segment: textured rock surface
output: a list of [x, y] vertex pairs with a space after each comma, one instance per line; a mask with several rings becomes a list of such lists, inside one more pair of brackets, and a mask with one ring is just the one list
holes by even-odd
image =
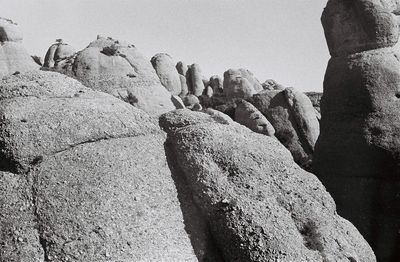
[[400, 84], [400, 64], [397, 58], [400, 54], [396, 51], [379, 49], [344, 57], [332, 58], [329, 63], [324, 84], [324, 94], [321, 106], [322, 115], [321, 124], [321, 134], [316, 146], [313, 168], [337, 201], [338, 211], [356, 225], [374, 249], [378, 258], [384, 261], [398, 261], [400, 257], [400, 204], [399, 194], [400, 190], [400, 117], [398, 112], [400, 111], [398, 82]]
[[223, 92], [229, 100], [230, 99], [237, 98], [241, 98], [246, 99], [259, 92], [263, 90], [263, 88], [257, 79], [253, 75], [249, 70], [245, 69], [228, 69], [224, 74], [223, 88]]
[[0, 18], [0, 77], [5, 75], [9, 75], [18, 72], [23, 72], [38, 69], [39, 65], [36, 64], [32, 58], [27, 52], [21, 43], [22, 39], [22, 34], [19, 30], [18, 26], [10, 20], [2, 18]]
[[282, 85], [278, 83], [274, 80], [273, 79], [269, 79], [265, 81], [262, 85], [263, 89], [266, 90], [282, 90], [286, 88]]
[[192, 64], [188, 70], [186, 78], [190, 77], [190, 81], [188, 81], [189, 93], [190, 93], [196, 96], [201, 96], [203, 92], [205, 87], [203, 81], [203, 77], [202, 75], [200, 66], [197, 64]]
[[49, 68], [56, 66], [56, 63], [60, 60], [66, 59], [71, 57], [75, 55], [76, 51], [74, 48], [67, 44], [60, 41], [50, 46], [45, 56], [44, 62], [43, 66]]
[[322, 93], [316, 92], [305, 92], [305, 95], [307, 95], [311, 102], [313, 106], [319, 113], [321, 112], [320, 107], [321, 105]]
[[351, 224], [336, 214], [334, 202], [317, 178], [298, 167], [294, 162], [289, 152], [273, 138], [257, 134], [238, 124], [225, 122], [202, 113], [185, 110], [178, 110], [161, 116], [160, 124], [168, 134], [167, 147], [181, 170], [177, 175], [190, 187], [195, 202], [208, 222], [214, 238], [226, 261], [375, 261], [374, 254], [366, 242]]
[[326, 38], [330, 52], [333, 57], [338, 56], [347, 55], [362, 51], [391, 46], [396, 45], [399, 35], [398, 20], [396, 16], [399, 14], [399, 5], [397, 0], [390, 0], [386, 1], [376, 0], [355, 0], [351, 1], [343, 0], [329, 0], [327, 6], [324, 11], [322, 17], [322, 21], [324, 28]]
[[250, 103], [246, 101], [242, 100], [237, 103], [237, 106], [235, 112], [235, 121], [247, 127], [256, 133], [260, 133], [269, 136], [274, 136], [275, 132], [274, 128], [264, 115], [255, 107]]
[[[86, 88], [77, 81], [56, 73], [43, 72], [31, 74], [21, 74], [6, 78], [0, 82], [1, 148], [2, 170], [18, 172], [18, 176], [1, 174], [0, 179], [10, 181], [7, 185], [0, 184], [0, 189], [7, 194], [0, 194], [1, 214], [9, 212], [10, 216], [0, 217], [0, 231], [9, 234], [1, 248], [0, 258], [6, 257], [2, 261], [11, 261], [10, 256], [18, 261], [51, 261], [158, 261], [163, 260], [196, 261], [189, 237], [184, 229], [183, 217], [180, 209], [175, 186], [165, 157], [164, 146], [164, 136], [152, 118], [142, 111], [109, 95]], [[29, 201], [21, 214], [13, 211]], [[10, 240], [20, 238], [26, 245], [16, 244]], [[14, 181], [23, 180], [19, 188]], [[10, 228], [22, 228], [10, 233]], [[36, 247], [39, 238], [40, 250]], [[33, 226], [37, 231], [32, 233]], [[29, 254], [30, 259], [24, 260]]]
[[186, 76], [188, 69], [188, 68], [187, 64], [181, 61], [180, 61], [176, 64], [176, 68], [179, 74], [185, 76]]
[[88, 47], [78, 53], [75, 57], [65, 60], [58, 66], [52, 69], [73, 77], [77, 79], [85, 85], [91, 88], [111, 94], [153, 115], [157, 115], [161, 113], [169, 111], [175, 108], [170, 98], [171, 94], [161, 85], [160, 81], [151, 64], [143, 55], [139, 53], [136, 47], [110, 38], [104, 38], [100, 37], [95, 41], [90, 43]]
[[275, 135], [283, 145], [289, 149], [293, 156], [296, 162], [305, 168], [309, 168], [312, 160], [312, 156], [314, 149], [315, 142], [319, 133], [319, 124], [315, 112], [309, 99], [303, 94], [289, 88], [282, 91], [278, 90], [270, 91], [266, 90], [253, 96], [249, 101], [268, 119], [275, 129]]
[[164, 53], [160, 53], [155, 55], [151, 60], [151, 62], [162, 84], [171, 94], [175, 95], [179, 95], [182, 90], [181, 85], [181, 81], [178, 72], [172, 59], [169, 55]]
[[213, 92], [215, 95], [219, 95], [223, 94], [223, 80], [220, 76], [216, 75], [214, 76], [212, 76], [209, 81], [209, 85], [213, 88]]
[[399, 99], [400, 67], [398, 46], [391, 47], [398, 41], [398, 22], [394, 15], [399, 13], [399, 1], [330, 1], [325, 10], [322, 21], [333, 56], [329, 62], [324, 81], [324, 93], [321, 103], [321, 134], [316, 145], [313, 169], [336, 200], [339, 213], [354, 223], [375, 251], [378, 261], [400, 262], [400, 134], [400, 106]]
[[187, 83], [186, 77], [182, 75], [179, 75], [180, 80], [181, 84], [181, 93], [179, 95], [181, 98], [187, 95], [188, 95], [189, 91]]

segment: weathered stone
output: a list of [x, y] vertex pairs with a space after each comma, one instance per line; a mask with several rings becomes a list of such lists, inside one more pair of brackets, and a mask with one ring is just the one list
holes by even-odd
[[171, 94], [163, 87], [149, 60], [139, 53], [135, 46], [127, 44], [111, 38], [104, 38], [100, 37], [83, 50], [77, 53], [77, 55], [71, 59], [66, 59], [64, 63], [60, 63], [54, 70], [76, 78], [85, 85], [93, 89], [111, 94], [153, 115], [157, 115], [171, 110], [175, 108], [170, 98]]
[[267, 119], [260, 111], [247, 101], [242, 100], [237, 102], [237, 106], [235, 112], [235, 121], [247, 127], [254, 132], [263, 134], [269, 136], [274, 136], [275, 132], [275, 129]]
[[179, 95], [182, 90], [181, 85], [181, 81], [178, 73], [173, 62], [172, 57], [165, 53], [155, 54], [151, 60], [151, 62], [162, 84], [171, 94], [175, 95]]
[[320, 106], [322, 97], [322, 93], [316, 92], [305, 92], [305, 95], [307, 95], [311, 102], [314, 108], [320, 113]]
[[245, 99], [249, 98], [253, 95], [256, 94], [254, 87], [248, 79], [242, 76], [242, 73], [238, 70], [230, 69], [224, 73], [223, 90], [224, 95], [229, 99], [240, 98]]
[[283, 145], [289, 149], [297, 163], [303, 167], [309, 169], [311, 165], [315, 142], [319, 133], [319, 124], [310, 100], [302, 93], [293, 91], [292, 89], [286, 89], [282, 91], [278, 90], [270, 91], [266, 90], [253, 96], [249, 101], [268, 119], [275, 129], [275, 135]]
[[49, 47], [45, 57], [43, 66], [49, 68], [53, 68], [51, 67], [58, 66], [56, 64], [58, 61], [72, 57], [76, 52], [74, 48], [67, 44], [62, 42], [58, 42]]
[[269, 79], [265, 81], [262, 85], [263, 89], [266, 90], [284, 90], [285, 88], [284, 86], [278, 83], [274, 80], [273, 79]]
[[398, 51], [389, 48], [368, 51], [345, 57], [330, 58], [324, 82], [324, 93], [321, 104], [322, 117], [321, 122], [321, 134], [316, 145], [313, 165], [313, 169], [336, 200], [339, 213], [354, 223], [369, 242], [374, 250], [379, 261], [398, 261], [400, 257], [400, 243], [399, 239], [400, 225], [400, 207], [399, 202], [400, 182], [400, 118], [399, 114], [400, 108], [399, 100], [400, 66]]
[[322, 22], [325, 32], [327, 42], [330, 52], [333, 57], [347, 55], [358, 52], [379, 48], [392, 46], [397, 43], [399, 36], [399, 23], [396, 16], [399, 15], [399, 3], [395, 0], [384, 1], [378, 0], [329, 0], [322, 16]]
[[8, 19], [0, 18], [0, 77], [7, 75], [10, 75], [16, 72], [24, 72], [38, 69], [39, 65], [36, 64], [32, 58], [27, 52], [21, 42], [22, 40], [22, 34], [19, 30], [17, 25]]
[[189, 89], [189, 93], [190, 93], [196, 96], [201, 96], [203, 92], [205, 87], [203, 82], [203, 78], [200, 67], [198, 64], [192, 64], [189, 69], [187, 73], [190, 77], [190, 81], [188, 85]]
[[182, 99], [178, 96], [176, 96], [172, 95], [171, 98], [172, 101], [174, 105], [177, 109], [183, 109], [185, 108], [185, 104], [184, 104]]
[[213, 76], [212, 76], [209, 81], [210, 84], [209, 84], [213, 89], [213, 93], [217, 95], [222, 95], [223, 93], [223, 79], [217, 75]]
[[236, 123], [227, 123], [198, 112], [191, 112], [187, 110], [178, 110], [164, 115], [160, 118], [160, 124], [168, 134], [167, 146], [170, 157], [182, 171], [177, 174], [179, 180], [186, 182], [192, 193], [194, 199], [208, 223], [216, 243], [223, 254], [225, 261], [375, 261], [375, 257], [371, 249], [352, 224], [337, 215], [333, 200], [315, 176], [299, 168], [294, 162], [289, 152], [275, 139], [255, 133]]
[[179, 74], [185, 76], [186, 76], [188, 70], [188, 66], [183, 62], [181, 61], [176, 64], [176, 68]]
[[183, 102], [186, 107], [191, 107], [195, 105], [195, 104], [199, 104], [200, 102], [200, 101], [197, 96], [193, 95], [194, 94], [190, 94], [188, 95], [183, 98]]
[[[14, 219], [4, 220], [0, 217], [0, 231], [7, 232], [8, 228], [20, 228], [24, 230], [9, 233], [6, 245], [2, 245], [0, 256], [5, 254], [7, 260], [15, 257], [17, 261], [30, 261], [39, 255], [44, 256], [34, 261], [158, 261], [162, 260], [197, 261], [186, 232], [175, 186], [165, 157], [164, 146], [164, 136], [152, 118], [144, 112], [110, 95], [84, 87], [78, 81], [69, 79], [57, 73], [42, 72], [34, 74], [19, 74], [0, 81], [0, 106], [1, 160], [2, 170], [14, 171], [20, 174], [15, 179], [23, 192], [32, 190], [30, 205]], [[0, 208], [7, 213], [9, 204], [25, 198], [15, 186], [6, 187], [6, 194], [0, 194]], [[21, 237], [25, 245], [10, 245], [8, 239]], [[31, 223], [37, 228], [37, 233], [31, 237]], [[37, 239], [39, 239], [41, 249], [36, 251]], [[29, 217], [31, 209], [35, 218]], [[23, 178], [27, 178], [27, 183], [23, 184]], [[0, 191], [4, 188], [0, 180]], [[28, 251], [31, 256], [25, 260]], [[1, 203], [7, 203], [4, 208]], [[19, 195], [12, 195], [14, 191]]]
[[186, 77], [182, 75], [179, 75], [181, 86], [181, 93], [179, 95], [181, 98], [187, 95], [188, 95], [189, 91], [187, 83]]

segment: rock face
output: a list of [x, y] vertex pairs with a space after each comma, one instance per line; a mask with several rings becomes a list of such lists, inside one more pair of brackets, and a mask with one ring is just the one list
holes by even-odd
[[288, 88], [282, 91], [278, 90], [270, 91], [266, 90], [253, 96], [249, 101], [268, 119], [275, 129], [275, 135], [283, 145], [289, 149], [297, 163], [303, 167], [309, 169], [312, 161], [312, 157], [314, 150], [315, 143], [319, 134], [319, 123], [313, 107], [307, 96], [290, 88]]
[[237, 69], [239, 70], [232, 69], [228, 69], [224, 74], [223, 88], [223, 92], [228, 99], [240, 98], [245, 99], [249, 98], [263, 89], [260, 83], [254, 77], [252, 73], [245, 69]]
[[1, 116], [0, 133], [2, 147], [0, 151], [1, 169], [12, 173], [0, 173], [0, 228], [1, 244], [0, 261], [158, 261], [162, 260], [197, 261], [189, 237], [185, 231], [177, 194], [165, 156], [164, 147], [164, 136], [151, 117], [142, 111], [112, 96], [86, 88], [77, 81], [57, 73], [47, 72], [38, 72], [7, 77], [0, 81], [0, 112]]
[[399, 12], [399, 4], [397, 0], [380, 1], [378, 0], [356, 0], [352, 1], [342, 0], [329, 0], [322, 16], [322, 23], [324, 28], [327, 41], [330, 52], [333, 57], [353, 54], [358, 52], [380, 48], [392, 46], [396, 44], [399, 36], [398, 23], [396, 16]]
[[62, 42], [62, 40], [52, 45], [48, 50], [45, 56], [44, 62], [43, 66], [46, 67], [50, 68], [56, 66], [57, 62], [71, 57], [75, 55], [76, 51], [74, 48], [67, 44]]
[[[316, 145], [313, 169], [336, 200], [339, 213], [354, 223], [373, 248], [379, 261], [400, 261], [400, 167], [400, 106], [399, 102], [400, 64], [398, 58], [400, 54], [397, 48], [379, 48], [393, 45], [397, 40], [399, 28], [392, 12], [395, 8], [387, 5], [392, 1], [336, 1], [330, 0], [326, 8], [322, 20], [326, 32], [328, 45], [331, 47], [333, 56], [329, 62], [324, 82], [324, 93], [321, 103], [321, 134]], [[357, 27], [360, 31], [351, 36], [348, 30]], [[345, 36], [338, 31], [339, 22], [344, 29]], [[342, 37], [353, 40], [345, 42], [339, 41]], [[338, 15], [338, 7], [342, 8]], [[343, 6], [349, 8], [344, 11]]]
[[200, 67], [198, 64], [192, 64], [188, 70], [186, 78], [190, 77], [189, 85], [188, 83], [189, 89], [189, 93], [190, 93], [196, 96], [201, 96], [205, 88], [203, 81], [203, 78]]
[[306, 92], [305, 95], [307, 95], [310, 100], [311, 101], [313, 106], [319, 113], [321, 112], [320, 107], [321, 105], [322, 93], [316, 92]]
[[39, 65], [36, 64], [32, 58], [27, 52], [21, 43], [23, 38], [22, 34], [19, 29], [17, 25], [10, 20], [2, 18], [0, 18], [0, 77], [3, 76], [12, 74], [16, 72], [23, 72], [38, 69]]
[[188, 70], [188, 66], [183, 62], [181, 61], [176, 64], [176, 68], [179, 74], [185, 76], [186, 76]]
[[212, 76], [209, 81], [209, 85], [213, 88], [213, 94], [218, 95], [222, 95], [223, 93], [223, 80], [220, 76], [216, 75], [214, 76]]
[[260, 133], [269, 136], [274, 136], [275, 132], [274, 128], [264, 115], [255, 107], [247, 101], [241, 100], [237, 105], [235, 112], [235, 121], [247, 127], [256, 133]]
[[151, 60], [151, 62], [162, 84], [170, 93], [174, 95], [178, 95], [182, 92], [181, 81], [178, 72], [172, 59], [169, 55], [164, 53], [160, 53], [155, 55]]
[[160, 118], [160, 124], [168, 135], [166, 147], [169, 159], [175, 164], [174, 173], [178, 180], [190, 188], [192, 197], [209, 225], [218, 248], [223, 252], [224, 261], [375, 261], [375, 256], [366, 242], [352, 224], [337, 215], [334, 202], [323, 186], [315, 176], [299, 168], [294, 162], [290, 154], [276, 139], [255, 133], [240, 125], [201, 113], [187, 110], [178, 110], [164, 115]]
[[262, 85], [263, 89], [266, 90], [282, 90], [286, 88], [282, 85], [278, 83], [274, 80], [273, 79], [269, 79], [265, 81]]
[[60, 62], [59, 65], [51, 69], [75, 78], [90, 88], [111, 94], [153, 115], [157, 115], [171, 110], [175, 108], [171, 100], [171, 95], [162, 85], [150, 62], [140, 54], [135, 46], [126, 44], [119, 41], [108, 38], [99, 37], [96, 41], [90, 43], [88, 47], [78, 53], [73, 57]]

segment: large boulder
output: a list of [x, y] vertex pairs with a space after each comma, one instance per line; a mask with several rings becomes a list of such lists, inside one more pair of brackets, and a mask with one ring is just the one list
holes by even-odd
[[366, 242], [351, 223], [337, 215], [334, 202], [318, 179], [295, 164], [289, 152], [276, 139], [255, 133], [236, 123], [198, 112], [191, 112], [184, 109], [165, 114], [160, 119], [160, 124], [168, 135], [166, 146], [167, 156], [174, 168], [174, 177], [189, 188], [193, 199], [199, 208], [209, 226], [218, 248], [222, 251], [225, 261], [376, 261], [374, 254]]
[[0, 77], [18, 72], [23, 72], [38, 69], [39, 65], [36, 64], [32, 58], [27, 52], [22, 43], [23, 36], [18, 27], [17, 24], [8, 19], [0, 18]]
[[399, 28], [398, 21], [396, 17], [399, 13], [399, 9], [400, 5], [398, 0], [389, 0], [385, 1], [377, 0], [329, 0], [322, 16], [322, 22], [325, 32], [327, 42], [330, 52], [333, 57], [352, 54], [358, 52], [379, 48], [392, 46], [396, 44], [399, 36]]
[[209, 85], [211, 86], [213, 90], [213, 94], [216, 95], [222, 95], [223, 93], [223, 80], [220, 76], [216, 75], [215, 76], [211, 76], [209, 81]]
[[175, 109], [171, 100], [171, 94], [162, 86], [158, 77], [150, 62], [140, 53], [135, 46], [109, 38], [98, 37], [96, 41], [90, 43], [88, 47], [79, 52], [73, 57], [59, 62], [57, 66], [51, 69], [75, 78], [87, 86], [93, 89], [111, 94], [153, 115], [157, 115]]
[[57, 62], [71, 57], [75, 55], [76, 51], [74, 48], [69, 45], [65, 43], [60, 39], [58, 42], [50, 46], [45, 56], [43, 67], [50, 68], [54, 67]]
[[238, 98], [245, 99], [249, 98], [253, 95], [263, 90], [263, 88], [256, 78], [255, 78], [251, 72], [245, 69], [229, 69], [224, 73], [223, 90], [224, 95], [229, 99], [233, 99]]
[[255, 95], [249, 100], [269, 121], [275, 129], [275, 135], [283, 145], [289, 149], [297, 163], [303, 167], [309, 169], [312, 161], [312, 156], [314, 151], [314, 147], [319, 134], [319, 123], [311, 102], [306, 95], [291, 88], [286, 88], [284, 91], [278, 90], [271, 91], [267, 90]]
[[167, 54], [163, 53], [159, 53], [154, 56], [151, 60], [151, 62], [162, 84], [170, 93], [174, 95], [178, 95], [182, 92], [181, 81], [179, 75], [171, 56]]
[[202, 72], [200, 66], [197, 64], [192, 64], [189, 68], [186, 74], [186, 78], [189, 79], [188, 83], [189, 93], [190, 93], [196, 96], [200, 96], [202, 95], [205, 88], [205, 86], [203, 80]]
[[164, 146], [164, 136], [152, 118], [142, 111], [110, 95], [86, 88], [77, 81], [57, 73], [41, 72], [22, 74], [5, 78], [0, 83], [0, 97], [1, 169], [12, 173], [0, 173], [0, 229], [1, 243], [0, 261], [158, 261], [163, 260], [196, 261], [190, 238], [186, 231], [176, 189], [165, 157]]
[[237, 102], [237, 106], [235, 112], [235, 121], [247, 127], [253, 131], [257, 133], [264, 134], [268, 136], [274, 136], [275, 132], [274, 128], [264, 115], [255, 107], [250, 103], [246, 101], [242, 100]]
[[[324, 91], [321, 103], [321, 134], [316, 145], [313, 165], [313, 169], [336, 200], [339, 213], [354, 223], [374, 250], [379, 261], [400, 261], [400, 114], [399, 94], [400, 73], [399, 50], [397, 46], [392, 47], [398, 40], [398, 22], [394, 15], [399, 13], [399, 1], [335, 1], [331, 0], [326, 7], [322, 21], [329, 43], [335, 40], [334, 47], [344, 51], [333, 53], [328, 65], [324, 81]], [[355, 40], [350, 41], [351, 37], [349, 29], [359, 29], [353, 36]], [[341, 22], [340, 27], [345, 29], [346, 35], [342, 35], [338, 30], [339, 26], [336, 22]], [[347, 18], [339, 20], [345, 13]], [[350, 16], [356, 12], [357, 16]]]

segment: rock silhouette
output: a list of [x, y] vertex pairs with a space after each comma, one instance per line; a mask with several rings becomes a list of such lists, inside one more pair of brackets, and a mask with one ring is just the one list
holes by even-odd
[[399, 261], [400, 257], [400, 204], [399, 194], [400, 190], [400, 150], [400, 122], [399, 113], [400, 109], [398, 84], [400, 79], [399, 49], [394, 46], [398, 40], [399, 29], [396, 14], [398, 9], [395, 1], [348, 1], [330, 0], [323, 14], [322, 20], [332, 56], [329, 62], [324, 81], [324, 92], [321, 103], [321, 134], [316, 145], [313, 165], [313, 169], [336, 200], [339, 214], [352, 221], [369, 242], [376, 253], [378, 261]]

